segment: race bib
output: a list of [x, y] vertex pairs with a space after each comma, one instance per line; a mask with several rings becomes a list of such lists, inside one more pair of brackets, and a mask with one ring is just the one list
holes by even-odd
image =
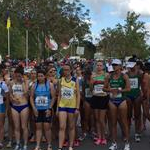
[[92, 96], [92, 91], [91, 93], [90, 88], [86, 88], [85, 91], [85, 97], [87, 98], [91, 98]]
[[131, 89], [137, 89], [138, 87], [138, 78], [133, 78], [135, 79], [130, 79], [130, 83]]
[[41, 107], [43, 107], [44, 105], [44, 107], [47, 106], [48, 106], [48, 97], [44, 96], [38, 96], [37, 98], [36, 96], [35, 102], [36, 106]]
[[70, 88], [64, 87], [61, 89], [61, 95], [62, 99], [67, 99], [65, 100], [73, 99], [74, 94], [74, 90]]
[[94, 85], [94, 94], [98, 94], [103, 93], [103, 89], [104, 85], [100, 84], [96, 84], [98, 85]]
[[115, 93], [110, 93], [110, 97], [113, 98], [122, 98], [122, 93], [120, 91], [119, 93], [117, 92]]
[[14, 85], [12, 88], [14, 96], [15, 95], [21, 95], [19, 96], [23, 95], [23, 86], [21, 85]]

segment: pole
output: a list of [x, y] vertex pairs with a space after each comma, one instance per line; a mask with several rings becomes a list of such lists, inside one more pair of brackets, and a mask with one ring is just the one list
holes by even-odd
[[28, 30], [26, 30], [26, 66], [28, 69]]
[[10, 31], [8, 27], [8, 55], [10, 58]]

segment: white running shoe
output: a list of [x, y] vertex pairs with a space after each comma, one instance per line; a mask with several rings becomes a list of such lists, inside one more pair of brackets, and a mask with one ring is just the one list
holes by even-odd
[[116, 143], [112, 143], [110, 147], [109, 146], [109, 150], [117, 150], [117, 144]]
[[124, 150], [130, 150], [130, 144], [129, 143], [125, 143], [125, 145]]
[[27, 145], [24, 145], [22, 149], [23, 150], [27, 150], [28, 149]]
[[135, 134], [135, 142], [140, 142], [141, 141], [141, 137], [140, 134]]
[[21, 150], [21, 148], [20, 144], [16, 144], [15, 148], [13, 149], [16, 150]]

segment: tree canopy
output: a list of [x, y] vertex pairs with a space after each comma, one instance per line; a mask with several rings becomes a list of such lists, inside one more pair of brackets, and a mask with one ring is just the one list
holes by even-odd
[[149, 53], [149, 46], [148, 46], [146, 41], [149, 36], [148, 32], [145, 27], [145, 23], [139, 20], [140, 15], [138, 15], [134, 12], [128, 12], [127, 15], [127, 17], [124, 25], [118, 24], [113, 29], [111, 28], [104, 29], [101, 31], [99, 44], [98, 45], [100, 51], [107, 57], [112, 57], [125, 58], [125, 56], [131, 56], [132, 54], [136, 54], [138, 57], [143, 58], [147, 57]]
[[90, 33], [90, 19], [89, 15], [90, 11], [78, 0], [74, 0], [73, 3], [69, 3], [64, 0], [26, 0], [22, 1], [18, 0], [6, 0], [0, 2], [0, 18], [4, 21], [0, 21], [0, 25], [1, 29], [0, 36], [3, 37], [0, 41], [0, 46], [1, 44], [0, 50], [3, 56], [7, 54], [7, 31], [6, 27], [7, 17], [10, 16], [11, 22], [12, 25], [10, 29], [11, 37], [11, 56], [16, 58], [20, 58], [25, 56], [25, 32], [27, 28], [29, 32], [29, 57], [37, 56], [40, 54], [44, 54], [38, 57], [46, 55], [45, 44], [45, 35], [51, 35], [56, 41], [59, 45], [64, 42], [68, 42], [70, 38], [71, 38], [75, 35], [80, 40], [84, 39], [85, 35]]

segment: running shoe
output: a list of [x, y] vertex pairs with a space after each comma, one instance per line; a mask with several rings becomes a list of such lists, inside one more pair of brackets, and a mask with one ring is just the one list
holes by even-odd
[[125, 145], [124, 150], [130, 150], [130, 144], [129, 143], [125, 143]]
[[2, 149], [4, 147], [2, 143], [0, 143], [0, 149]]
[[14, 149], [15, 150], [21, 150], [21, 148], [20, 144], [17, 144]]
[[22, 149], [23, 150], [28, 150], [27, 145], [24, 145]]
[[48, 145], [47, 150], [52, 150], [52, 146], [50, 145]]
[[42, 138], [42, 142], [46, 142], [47, 141], [45, 137], [43, 136]]
[[96, 135], [93, 139], [95, 141], [97, 141], [99, 139]]
[[63, 145], [63, 147], [67, 147], [68, 145], [68, 141], [66, 139]]
[[29, 142], [33, 143], [31, 142], [36, 142], [35, 136], [32, 136], [29, 141]]
[[94, 143], [94, 144], [99, 145], [101, 144], [101, 139], [98, 138]]
[[36, 150], [41, 150], [41, 148], [37, 146], [33, 149]]
[[141, 137], [140, 134], [135, 134], [135, 140], [136, 142], [140, 142], [141, 141]]
[[101, 139], [101, 143], [99, 144], [103, 145], [107, 145], [107, 140], [105, 139]]
[[74, 143], [74, 147], [79, 147], [80, 145], [80, 144], [79, 140], [75, 140]]
[[9, 141], [7, 145], [6, 144], [6, 148], [11, 148], [12, 146], [12, 141]]
[[117, 144], [116, 143], [112, 143], [110, 147], [109, 146], [109, 150], [117, 150]]
[[82, 141], [86, 138], [87, 134], [88, 133], [86, 133], [82, 134], [79, 138], [79, 141]]
[[73, 150], [73, 147], [69, 147], [69, 150]]

